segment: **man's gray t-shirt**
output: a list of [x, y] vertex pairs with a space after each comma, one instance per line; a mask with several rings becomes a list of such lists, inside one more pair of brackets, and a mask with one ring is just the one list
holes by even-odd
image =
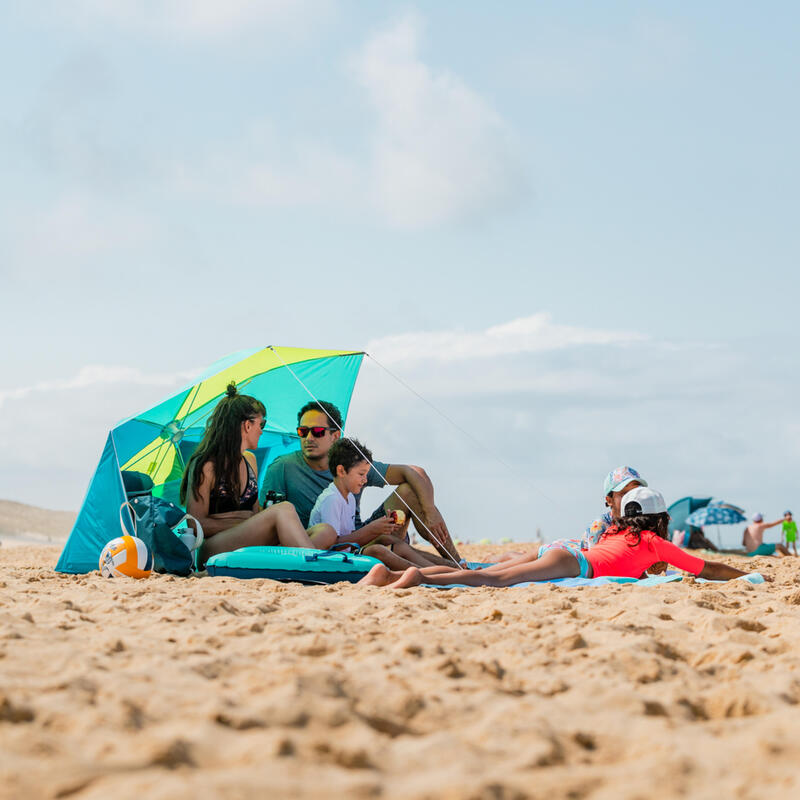
[[[310, 514], [318, 496], [334, 481], [330, 470], [318, 471], [309, 468], [300, 450], [278, 457], [269, 466], [262, 486], [260, 499], [262, 506], [266, 492], [271, 491], [279, 492], [286, 496], [287, 501], [293, 504], [303, 525], [308, 528]], [[367, 476], [367, 487], [384, 487], [386, 483], [385, 477], [389, 464], [381, 462], [374, 462]], [[355, 523], [357, 528], [361, 526], [360, 506], [361, 494], [355, 495], [356, 503]]]

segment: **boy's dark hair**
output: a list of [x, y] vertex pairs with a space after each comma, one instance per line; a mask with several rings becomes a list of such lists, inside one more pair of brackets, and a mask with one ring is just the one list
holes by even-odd
[[642, 531], [651, 531], [661, 538], [669, 541], [670, 537], [668, 528], [670, 517], [666, 511], [656, 514], [638, 515], [613, 518], [613, 525], [618, 530], [614, 532], [624, 533], [628, 536], [634, 536], [635, 540], [631, 542], [632, 546], [638, 545]]
[[311, 401], [302, 407], [298, 413], [297, 418], [298, 424], [305, 413], [309, 411], [318, 411], [326, 414], [331, 427], [335, 428], [335, 430], [341, 431], [342, 427], [342, 417], [337, 407], [333, 404], [327, 401]]
[[337, 466], [342, 465], [347, 473], [360, 462], [372, 462], [372, 452], [355, 439], [343, 438], [339, 438], [331, 447], [328, 452], [328, 460], [329, 470], [335, 478], [337, 474]]

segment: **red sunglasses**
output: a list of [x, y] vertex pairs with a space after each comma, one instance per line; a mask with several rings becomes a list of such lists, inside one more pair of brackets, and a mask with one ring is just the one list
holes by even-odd
[[298, 436], [302, 439], [307, 437], [310, 432], [314, 438], [320, 438], [324, 436], [326, 431], [332, 431], [336, 429], [323, 426], [315, 426], [311, 427], [307, 426], [300, 426], [296, 428]]

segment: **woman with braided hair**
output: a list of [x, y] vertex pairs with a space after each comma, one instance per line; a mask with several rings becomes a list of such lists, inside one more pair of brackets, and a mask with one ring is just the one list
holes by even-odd
[[337, 540], [336, 530], [325, 523], [305, 530], [292, 503], [285, 502], [272, 505], [262, 510], [259, 505], [255, 455], [251, 451], [256, 449], [266, 421], [266, 407], [254, 397], [239, 394], [235, 384], [231, 383], [209, 419], [203, 438], [186, 465], [180, 491], [180, 499], [190, 514], [198, 519], [203, 528], [205, 539], [200, 552], [200, 563], [204, 565], [209, 556], [247, 546], [266, 545], [327, 549]]

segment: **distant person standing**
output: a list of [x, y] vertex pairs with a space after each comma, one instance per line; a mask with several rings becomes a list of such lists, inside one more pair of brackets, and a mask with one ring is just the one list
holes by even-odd
[[781, 523], [784, 519], [779, 519], [771, 523], [764, 522], [762, 513], [758, 513], [753, 516], [751, 524], [746, 527], [743, 534], [743, 546], [746, 551], [747, 556], [773, 555], [778, 554], [782, 556], [790, 555], [788, 549], [782, 544], [763, 543], [764, 531]]
[[[609, 530], [614, 523], [614, 517], [619, 517], [621, 500], [627, 492], [639, 487], [648, 487], [647, 482], [638, 471], [629, 466], [620, 466], [609, 472], [604, 481], [604, 503], [608, 510], [587, 527], [582, 537], [562, 537], [553, 542], [565, 544], [583, 551], [588, 550], [599, 542], [601, 536]], [[495, 560], [502, 563], [525, 555], [520, 551], [508, 551], [497, 556]]]
[[797, 525], [793, 518], [792, 512], [788, 510], [784, 512], [784, 517], [782, 525], [782, 536], [785, 541], [785, 545], [788, 551], [789, 544], [791, 544], [794, 556], [797, 556], [797, 550], [796, 546], [797, 538]]

